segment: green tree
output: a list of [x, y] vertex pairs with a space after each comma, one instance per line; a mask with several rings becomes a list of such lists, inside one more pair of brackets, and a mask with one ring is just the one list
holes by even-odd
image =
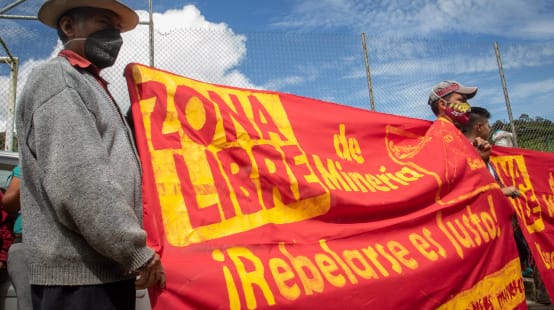
[[[552, 121], [539, 116], [533, 119], [527, 114], [521, 114], [519, 119], [514, 120], [514, 125], [516, 132], [518, 143], [518, 147], [533, 150], [554, 152], [554, 124]], [[492, 132], [499, 129], [511, 131], [510, 124], [499, 120], [492, 125]]]

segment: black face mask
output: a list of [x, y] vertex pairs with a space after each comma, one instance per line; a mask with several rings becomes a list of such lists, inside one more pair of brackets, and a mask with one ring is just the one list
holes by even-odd
[[112, 66], [115, 62], [123, 42], [120, 31], [115, 29], [105, 29], [92, 33], [86, 38], [84, 48], [85, 57], [100, 69]]

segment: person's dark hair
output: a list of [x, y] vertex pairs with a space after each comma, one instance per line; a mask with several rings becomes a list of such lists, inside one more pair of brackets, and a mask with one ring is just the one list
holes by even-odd
[[476, 107], [471, 107], [471, 114], [475, 114], [475, 115], [480, 117], [483, 119], [489, 119], [491, 115], [489, 111], [487, 109], [480, 107], [474, 106]]
[[486, 109], [481, 107], [473, 106], [472, 105], [469, 117], [469, 121], [465, 124], [463, 125], [461, 129], [463, 133], [467, 133], [471, 131], [474, 127], [477, 122], [482, 121], [487, 121], [489, 120], [491, 115], [489, 111]]
[[57, 29], [58, 36], [62, 42], [62, 43], [66, 43], [67, 42], [67, 38], [63, 31], [62, 31], [60, 26], [60, 22], [63, 17], [67, 16], [76, 20], [81, 21], [85, 19], [91, 12], [95, 8], [87, 7], [78, 7], [69, 10], [63, 13], [58, 19], [57, 25], [58, 25]]
[[441, 99], [446, 101], [447, 103], [453, 93], [451, 93], [434, 101], [430, 103], [433, 113], [437, 116], [439, 115], [439, 111], [438, 104]]
[[503, 123], [495, 122], [491, 127], [491, 131], [493, 132], [498, 130], [502, 130], [504, 126], [503, 127]]

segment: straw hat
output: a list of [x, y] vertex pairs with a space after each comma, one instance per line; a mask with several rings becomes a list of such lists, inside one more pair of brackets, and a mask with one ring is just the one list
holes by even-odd
[[119, 1], [115, 0], [46, 0], [38, 11], [38, 19], [43, 23], [53, 28], [57, 28], [58, 21], [62, 14], [73, 8], [82, 7], [89, 7], [107, 9], [117, 14], [120, 17], [122, 26], [121, 33], [135, 28], [139, 19], [137, 14], [131, 9]]

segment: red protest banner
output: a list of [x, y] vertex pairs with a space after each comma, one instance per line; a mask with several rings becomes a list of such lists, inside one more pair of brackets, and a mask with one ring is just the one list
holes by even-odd
[[151, 290], [153, 309], [255, 309], [271, 307], [298, 309], [306, 308], [335, 309], [344, 307], [344, 301], [352, 309], [457, 309], [464, 308], [487, 309], [526, 308], [521, 272], [511, 225], [512, 208], [474, 149], [453, 125], [441, 120], [430, 122], [361, 110], [283, 93], [235, 88], [205, 83], [133, 63], [126, 70], [138, 147], [143, 167], [145, 222], [150, 244], [160, 253], [167, 275], [167, 288], [162, 291]]
[[540, 272], [541, 277], [550, 296], [554, 296], [554, 154], [552, 153], [505, 147], [494, 147], [491, 161], [501, 180], [507, 186], [515, 186], [520, 191], [521, 196], [510, 201], [517, 215], [519, 224], [531, 251], [535, 262]]

